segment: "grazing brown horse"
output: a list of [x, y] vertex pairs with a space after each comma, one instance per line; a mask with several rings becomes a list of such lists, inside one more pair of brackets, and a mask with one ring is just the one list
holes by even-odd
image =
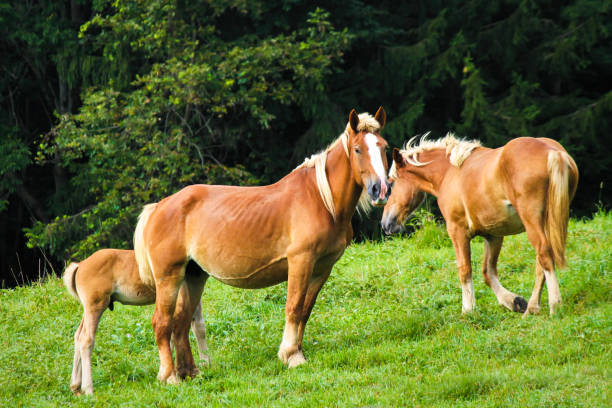
[[[83, 317], [75, 335], [75, 348], [73, 370], [70, 385], [72, 391], [76, 394], [93, 394], [93, 386], [91, 368], [91, 357], [98, 325], [101, 316], [107, 307], [112, 310], [114, 301], [129, 305], [147, 305], [155, 303], [155, 285], [151, 283], [146, 284], [141, 281], [135, 257], [134, 250], [104, 249], [96, 252], [86, 259], [78, 263], [72, 262], [66, 269], [63, 276], [65, 285], [72, 296], [79, 300], [83, 306]], [[193, 315], [191, 325], [196, 337], [201, 361], [206, 364], [210, 363], [207, 351], [205, 324], [202, 315], [201, 306], [199, 302]], [[198, 267], [194, 264], [189, 264], [188, 269], [197, 271]], [[183, 295], [179, 294], [180, 303]]]
[[[160, 356], [159, 380], [173, 383], [188, 375], [197, 375], [187, 337], [189, 320], [200, 298], [205, 282], [209, 275], [229, 285], [241, 288], [261, 288], [288, 281], [285, 315], [285, 327], [278, 354], [280, 359], [291, 367], [305, 363], [301, 346], [304, 330], [318, 294], [332, 268], [352, 239], [351, 219], [359, 202], [368, 204], [368, 194], [374, 205], [384, 204], [390, 190], [386, 181], [387, 161], [384, 153], [387, 143], [378, 133], [385, 123], [385, 112], [381, 107], [373, 117], [351, 111], [346, 129], [326, 150], [312, 157], [275, 184], [258, 187], [247, 187], [208, 185], [191, 185], [153, 205], [146, 206], [141, 214], [134, 236], [136, 254], [142, 281], [155, 282], [157, 294], [153, 325]], [[191, 259], [207, 272], [201, 276], [190, 277], [184, 267]], [[178, 306], [176, 301], [179, 289], [185, 282], [188, 289], [186, 302]], [[169, 343], [171, 333], [175, 335], [176, 358], [176, 373]], [[365, 200], [359, 200], [366, 191]]]
[[[406, 219], [422, 202], [426, 193], [436, 196], [440, 210], [446, 222], [447, 230], [454, 245], [462, 290], [462, 312], [471, 312], [475, 305], [470, 254], [470, 240], [477, 235], [484, 236], [485, 252], [482, 271], [485, 281], [494, 292], [500, 304], [515, 312], [539, 313], [541, 293], [545, 279], [549, 290], [549, 307], [551, 316], [561, 299], [555, 268], [566, 266], [564, 256], [570, 203], [575, 194], [578, 180], [578, 170], [574, 161], [559, 143], [551, 139], [523, 137], [515, 139], [496, 149], [482, 147], [479, 142], [459, 140], [449, 133], [445, 138], [433, 141], [422, 138], [420, 144], [413, 146], [408, 142], [406, 149], [401, 151], [394, 149], [390, 177], [394, 182], [393, 191], [384, 209], [382, 227], [387, 234], [400, 231]], [[497, 274], [497, 262], [504, 236], [518, 233], [527, 231], [528, 238], [536, 251], [536, 282], [529, 302], [504, 288], [499, 282]]]

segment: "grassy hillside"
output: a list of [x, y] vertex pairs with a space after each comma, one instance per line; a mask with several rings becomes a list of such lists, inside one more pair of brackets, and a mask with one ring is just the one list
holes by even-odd
[[[81, 316], [81, 307], [67, 292], [56, 277], [34, 286], [0, 291], [0, 406], [18, 407], [59, 406], [218, 406], [222, 405], [293, 406], [523, 406], [604, 407], [612, 401], [612, 214], [601, 213], [590, 221], [571, 221], [567, 253], [570, 267], [559, 273], [563, 304], [559, 316], [549, 317], [545, 289], [541, 315], [525, 318], [501, 308], [480, 274], [482, 240], [472, 242], [477, 312], [469, 316], [461, 316], [461, 294], [451, 244], [442, 228], [428, 222], [415, 236], [389, 239], [382, 243], [368, 243], [350, 246], [336, 266], [317, 303], [306, 332], [304, 348], [309, 364], [289, 371], [275, 357], [283, 329], [286, 284], [264, 290], [248, 291], [232, 288], [210, 279], [203, 300], [213, 364], [196, 378], [173, 387], [157, 383], [158, 357], [151, 325], [152, 307], [131, 307], [116, 304], [116, 310], [103, 315], [93, 356], [94, 397], [74, 397], [69, 390], [74, 333]], [[528, 298], [534, 282], [534, 253], [524, 234], [507, 238], [500, 258], [499, 277], [506, 287]]]

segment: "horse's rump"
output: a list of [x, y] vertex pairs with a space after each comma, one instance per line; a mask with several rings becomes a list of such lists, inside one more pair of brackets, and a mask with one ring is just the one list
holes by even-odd
[[154, 286], [155, 282], [152, 269], [149, 262], [147, 251], [144, 239], [144, 229], [150, 217], [157, 205], [157, 203], [152, 203], [144, 206], [137, 223], [134, 234], [134, 251], [139, 271], [140, 278], [143, 283], [150, 286]]

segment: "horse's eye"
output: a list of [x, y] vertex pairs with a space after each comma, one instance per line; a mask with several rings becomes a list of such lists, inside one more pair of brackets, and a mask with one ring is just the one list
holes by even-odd
[[361, 152], [361, 150], [357, 147], [355, 147], [354, 150], [356, 154], [360, 154]]

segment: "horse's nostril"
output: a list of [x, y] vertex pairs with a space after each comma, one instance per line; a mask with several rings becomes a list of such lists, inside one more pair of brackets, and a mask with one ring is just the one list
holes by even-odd
[[369, 185], [368, 190], [369, 193], [371, 197], [378, 197], [378, 196], [380, 192], [380, 186], [377, 184], [379, 183], [373, 183]]

